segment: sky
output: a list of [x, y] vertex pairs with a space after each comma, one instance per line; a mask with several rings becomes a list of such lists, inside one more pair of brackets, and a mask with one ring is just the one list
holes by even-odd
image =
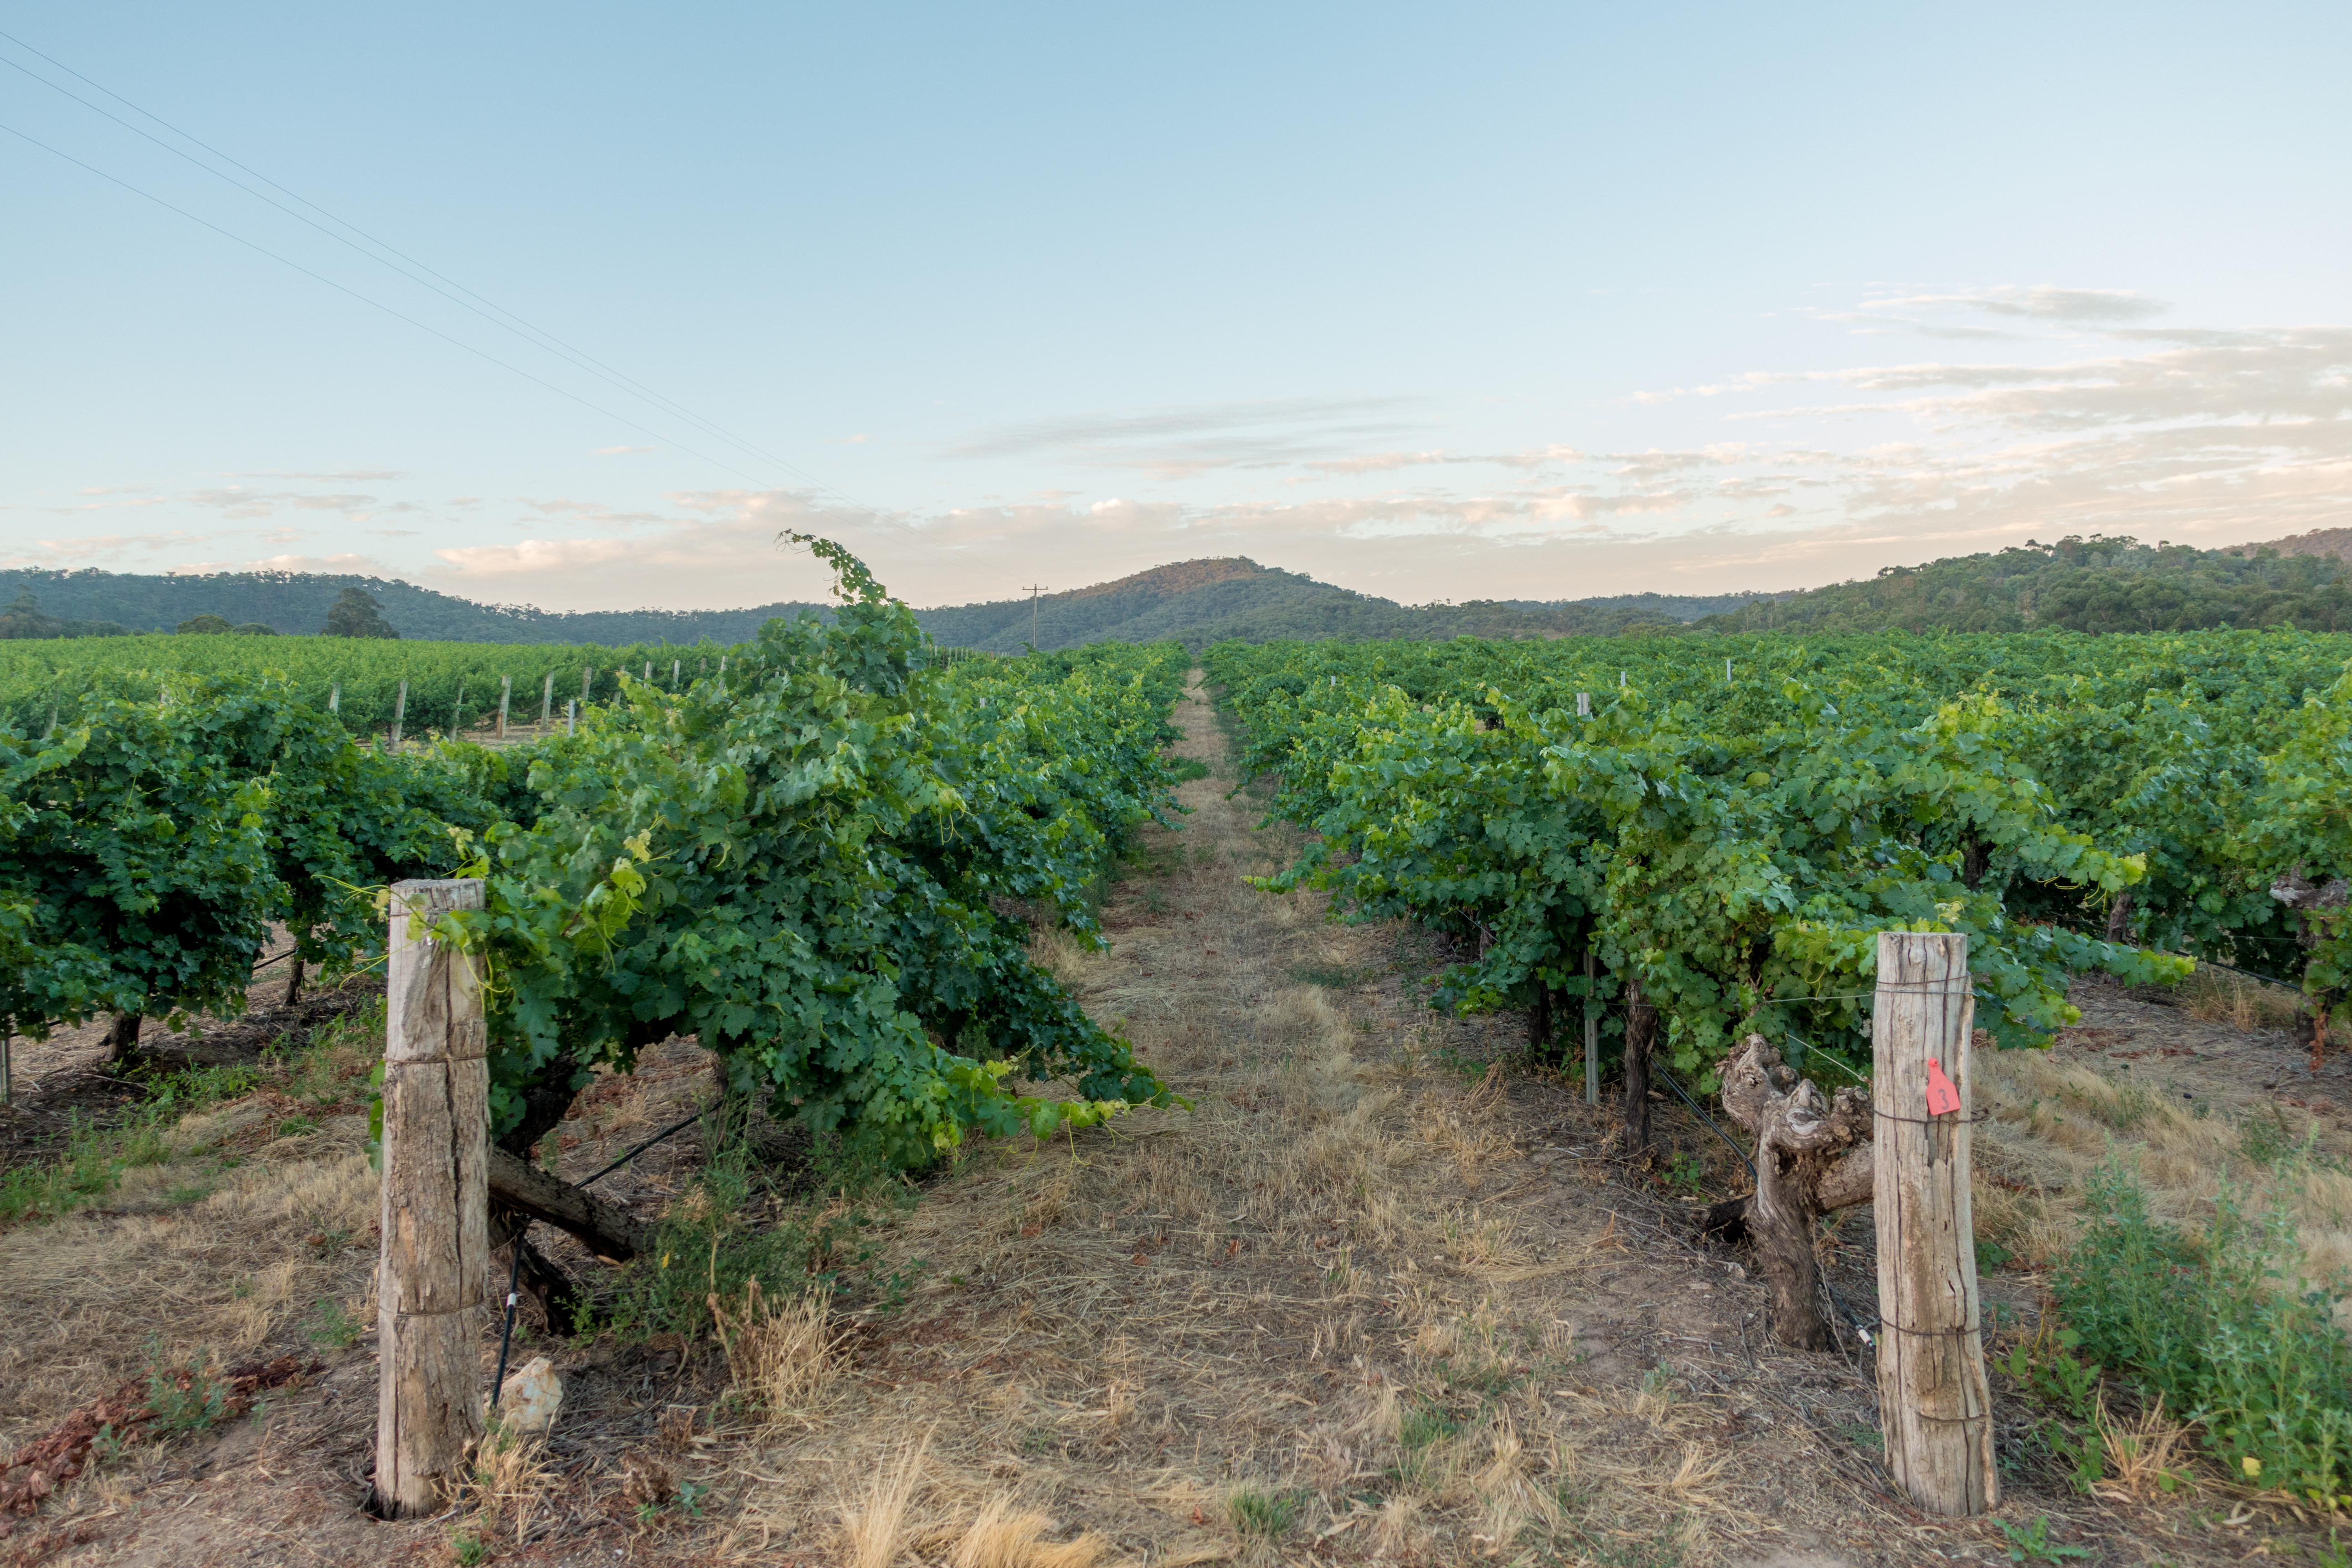
[[2352, 10], [2340, 5], [1875, 6], [1583, 5], [163, 6], [0, 6], [0, 164], [11, 242], [0, 247], [0, 566], [372, 572], [488, 601], [572, 609], [726, 607], [823, 595], [826, 576], [782, 531], [832, 534], [917, 605], [1067, 590], [1171, 561], [1235, 554], [1406, 602], [1791, 588], [2071, 532], [2214, 546], [2352, 523]]

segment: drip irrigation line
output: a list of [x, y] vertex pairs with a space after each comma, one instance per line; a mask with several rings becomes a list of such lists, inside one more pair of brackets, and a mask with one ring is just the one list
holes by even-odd
[[708, 1108], [696, 1112], [628, 1151], [593, 1174], [583, 1179], [576, 1184], [583, 1188], [625, 1165], [642, 1152], [678, 1132], [708, 1114]]
[[[511, 1238], [513, 1252], [509, 1286], [506, 1295], [499, 1352], [489, 1398], [489, 1407], [494, 1413], [499, 1407], [507, 1367], [517, 1307], [519, 1280], [525, 1237], [531, 1222], [527, 1215]], [[619, 1158], [575, 1184], [583, 1189], [625, 1164], [638, 1155], [700, 1120], [710, 1108], [704, 1108], [625, 1152]]]

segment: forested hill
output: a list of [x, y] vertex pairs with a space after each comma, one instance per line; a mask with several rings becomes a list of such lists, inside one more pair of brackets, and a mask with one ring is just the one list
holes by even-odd
[[405, 638], [443, 641], [621, 646], [641, 643], [692, 644], [707, 638], [723, 645], [747, 641], [766, 620], [820, 606], [786, 602], [735, 610], [684, 611], [551, 612], [527, 605], [488, 605], [402, 582], [359, 575], [268, 573], [164, 575], [113, 574], [97, 570], [0, 570], [0, 606], [28, 591], [54, 626], [17, 635], [105, 635], [108, 631], [168, 631], [198, 616], [216, 616], [235, 625], [261, 625], [282, 634], [316, 634], [324, 627], [328, 610], [346, 587], [358, 587], [377, 600], [385, 619]]
[[[1234, 557], [1198, 560], [1163, 566], [1096, 586], [1038, 597], [1034, 609], [1034, 637], [1041, 648], [1055, 649], [1108, 640], [1139, 642], [1175, 638], [1197, 649], [1221, 640], [1445, 638], [1465, 635], [1498, 638], [1607, 634], [1637, 626], [1664, 630], [1677, 618], [1656, 608], [1481, 600], [1461, 605], [1408, 605], [1324, 584], [1307, 576]], [[1015, 653], [1033, 637], [1033, 606], [1027, 598], [918, 612], [927, 629], [942, 644]]]
[[[374, 598], [390, 626], [404, 638], [444, 641], [604, 645], [746, 641], [766, 619], [812, 608], [829, 619], [828, 606], [785, 603], [724, 611], [550, 612], [525, 605], [486, 605], [395, 580], [351, 575], [255, 573], [175, 576], [120, 574], [98, 571], [0, 571], [0, 636], [47, 637], [172, 630], [201, 615], [289, 634], [316, 634], [341, 592], [355, 586]], [[1666, 627], [1689, 617], [1692, 600], [1596, 605], [1481, 602], [1416, 606], [1356, 593], [1238, 557], [1176, 563], [1099, 585], [1041, 596], [1034, 606], [1034, 635], [1041, 648], [1057, 649], [1106, 641], [1181, 640], [1196, 648], [1224, 639], [1450, 637], [1465, 634], [1496, 638], [1609, 633], [1633, 626]], [[1032, 637], [1033, 606], [1026, 598], [918, 611], [919, 621], [943, 645], [1016, 653]]]
[[2098, 633], [2276, 626], [2324, 631], [2352, 631], [2352, 585], [2344, 559], [2318, 552], [2287, 553], [2301, 540], [2209, 551], [2096, 535], [1884, 570], [1874, 577], [1762, 600], [1699, 621], [1701, 629], [1733, 632], [1785, 629], [1828, 633], [1890, 628], [1976, 632], [2063, 629]]
[[[1786, 594], [1683, 596], [1644, 594], [1579, 600], [1476, 600], [1463, 604], [1404, 605], [1237, 557], [1180, 562], [1087, 588], [1025, 598], [918, 610], [919, 620], [940, 644], [1013, 653], [1033, 638], [1048, 651], [1107, 641], [1180, 640], [1197, 650], [1222, 640], [1518, 638], [1674, 630], [1689, 624], [1717, 631], [2008, 630], [2051, 628], [2101, 632], [2287, 626], [2315, 630], [2352, 631], [2352, 568], [2335, 551], [2352, 548], [2352, 533], [2341, 531], [2211, 552], [2096, 536], [1885, 570], [1874, 578]], [[746, 642], [766, 620], [808, 608], [829, 619], [831, 607], [784, 602], [732, 610], [572, 612], [480, 604], [396, 580], [349, 575], [258, 573], [172, 576], [29, 569], [0, 571], [0, 637], [68, 637], [173, 629], [201, 615], [288, 634], [318, 634], [341, 593], [354, 586], [373, 597], [401, 637], [436, 641], [619, 646]]]

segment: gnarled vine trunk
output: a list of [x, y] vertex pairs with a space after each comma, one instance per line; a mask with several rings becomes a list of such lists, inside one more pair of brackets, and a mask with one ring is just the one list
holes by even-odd
[[142, 1015], [134, 1011], [117, 1015], [105, 1038], [105, 1060], [108, 1065], [120, 1065], [127, 1063], [136, 1058]]
[[1706, 1228], [1718, 1235], [1743, 1232], [1769, 1286], [1769, 1329], [1780, 1342], [1813, 1351], [1834, 1348], [1833, 1331], [1824, 1311], [1811, 1239], [1822, 1214], [1869, 1199], [1873, 1182], [1868, 1138], [1872, 1110], [1866, 1093], [1848, 1087], [1829, 1100], [1809, 1080], [1800, 1080], [1761, 1036], [1750, 1035], [1724, 1068], [1722, 1097], [1729, 1114], [1756, 1135], [1757, 1189], [1750, 1198], [1719, 1205], [1707, 1216]]

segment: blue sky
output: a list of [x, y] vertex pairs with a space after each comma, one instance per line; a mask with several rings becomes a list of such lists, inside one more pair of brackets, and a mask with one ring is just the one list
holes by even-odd
[[[1238, 553], [1405, 601], [1796, 586], [2033, 537], [2101, 531], [2217, 544], [2352, 524], [2352, 12], [2338, 6], [1644, 7], [169, 7], [93, 5], [0, 12], [0, 160], [13, 235], [0, 259], [9, 311], [0, 420], [0, 563], [152, 572], [252, 566], [379, 571], [479, 598], [569, 608], [729, 605], [817, 593], [821, 575], [772, 542], [788, 525], [836, 533], [919, 605], [1081, 585], [1171, 560]], [[338, 218], [414, 259], [387, 268]]]

